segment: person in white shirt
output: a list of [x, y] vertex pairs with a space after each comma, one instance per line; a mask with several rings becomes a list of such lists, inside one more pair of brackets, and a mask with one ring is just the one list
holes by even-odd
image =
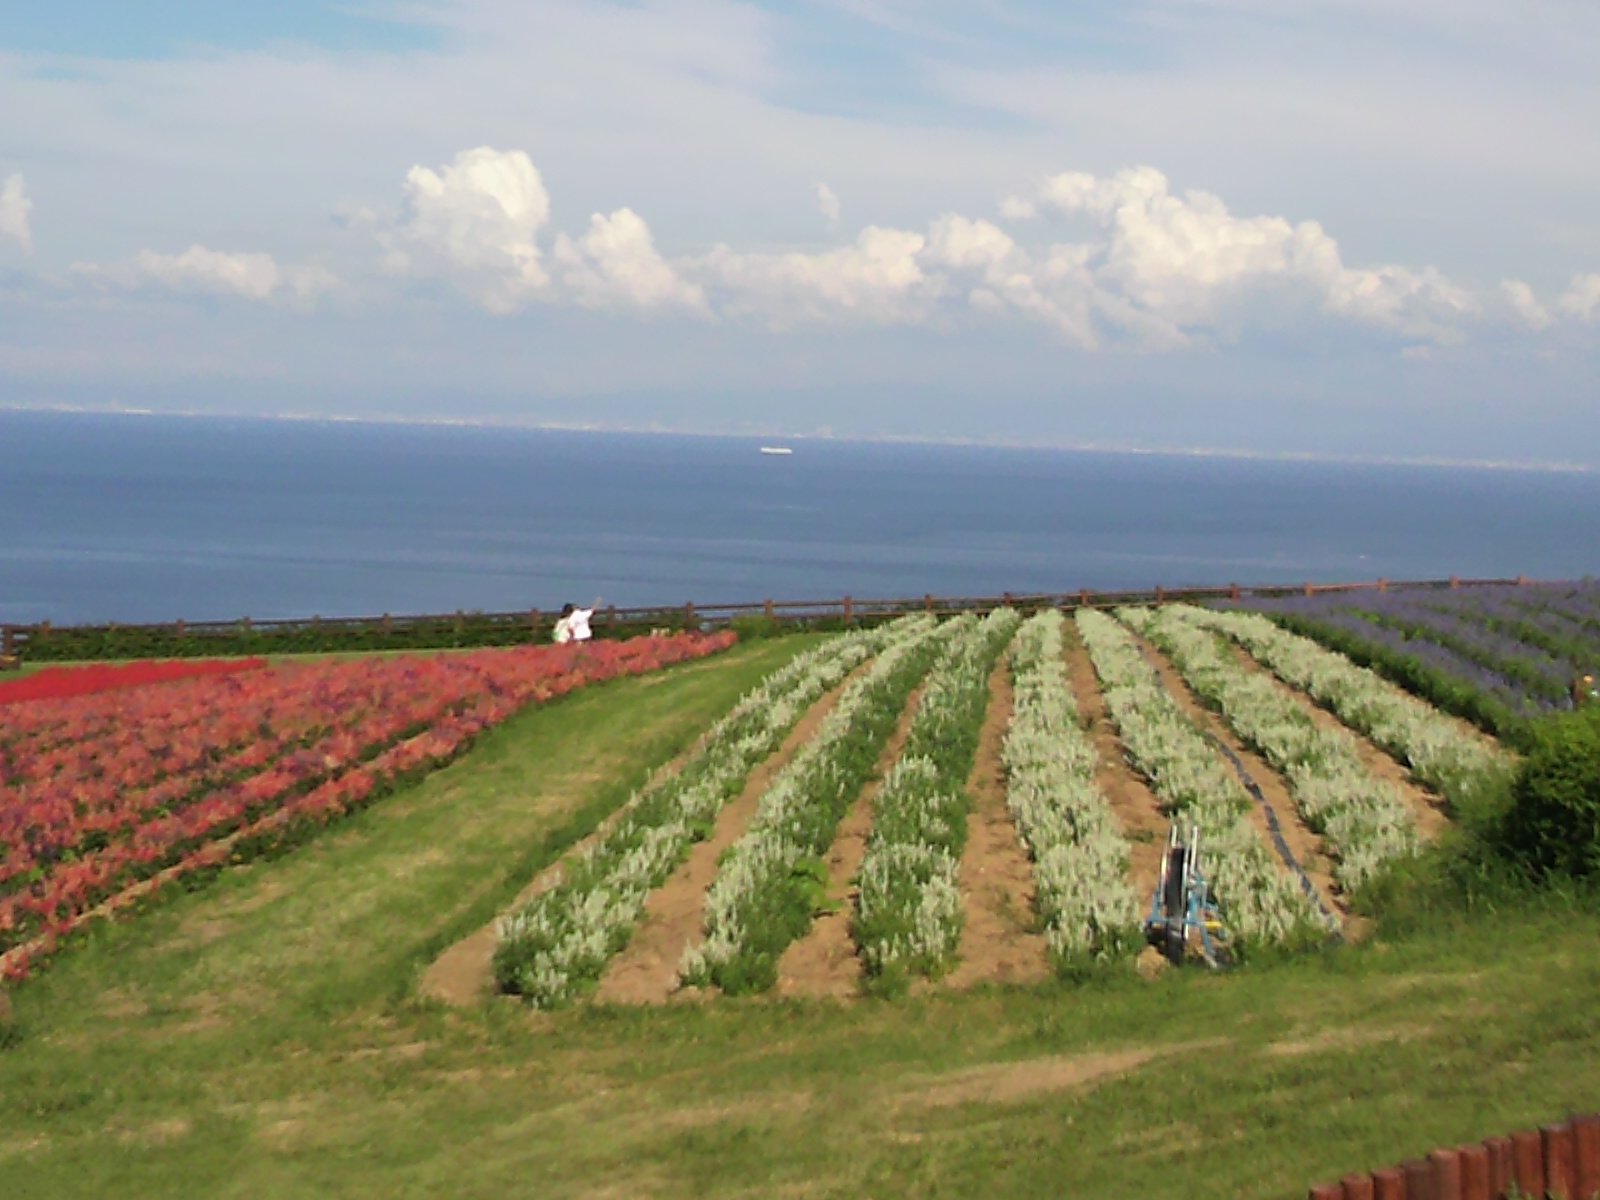
[[578, 608], [570, 603], [563, 605], [561, 616], [554, 627], [553, 640], [558, 644], [589, 641], [592, 636], [590, 625], [591, 618], [601, 602], [601, 598], [597, 596], [591, 606], [586, 609]]

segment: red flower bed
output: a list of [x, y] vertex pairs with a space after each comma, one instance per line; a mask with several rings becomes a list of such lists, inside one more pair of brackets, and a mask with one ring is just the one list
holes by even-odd
[[731, 632], [436, 655], [334, 660], [204, 676], [151, 687], [9, 706], [0, 729], [0, 976], [21, 977], [31, 959], [93, 910], [175, 877], [280, 845], [382, 794], [397, 783], [451, 759], [475, 736], [525, 705], [613, 675], [639, 673], [723, 649], [735, 641]]
[[141, 661], [118, 665], [94, 665], [72, 668], [51, 667], [0, 685], [0, 705], [28, 701], [74, 697], [193, 677], [233, 673], [264, 668], [268, 663], [262, 658], [227, 660], [183, 660]]

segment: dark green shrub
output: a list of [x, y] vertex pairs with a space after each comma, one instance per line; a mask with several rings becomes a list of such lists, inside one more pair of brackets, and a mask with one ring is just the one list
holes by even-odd
[[1504, 821], [1503, 840], [1513, 855], [1542, 875], [1590, 876], [1600, 874], [1600, 708], [1591, 707], [1547, 717], [1529, 727], [1527, 753], [1513, 787], [1512, 805]]
[[776, 618], [760, 614], [744, 614], [732, 618], [728, 626], [735, 632], [741, 642], [776, 636], [782, 632], [782, 627]]

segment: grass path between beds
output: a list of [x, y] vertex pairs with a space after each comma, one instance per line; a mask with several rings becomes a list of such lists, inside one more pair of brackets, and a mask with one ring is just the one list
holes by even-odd
[[1089, 983], [936, 992], [892, 1002], [741, 1000], [640, 1009], [587, 1006], [541, 1015], [507, 999], [455, 1010], [416, 999], [416, 975], [438, 949], [487, 919], [537, 868], [619, 803], [631, 784], [686, 745], [745, 688], [808, 641], [788, 639], [744, 645], [718, 658], [588, 689], [508, 722], [461, 761], [280, 860], [241, 870], [77, 947], [13, 995], [22, 1039], [0, 1053], [0, 1176], [7, 1197], [459, 1197], [1010, 1196], [1295, 1197], [1311, 1182], [1600, 1105], [1600, 966], [1592, 952], [1592, 911], [1517, 908], [1399, 936], [1223, 976], [1172, 972], [1146, 983], [1129, 970]]

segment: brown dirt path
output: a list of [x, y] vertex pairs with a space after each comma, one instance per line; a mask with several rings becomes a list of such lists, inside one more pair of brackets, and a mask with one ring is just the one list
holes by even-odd
[[1435, 840], [1451, 823], [1445, 811], [1445, 802], [1438, 794], [1415, 781], [1406, 767], [1397, 761], [1359, 732], [1343, 724], [1335, 714], [1321, 707], [1309, 696], [1279, 679], [1241, 647], [1231, 642], [1229, 646], [1240, 663], [1247, 669], [1265, 676], [1282, 692], [1286, 694], [1321, 727], [1340, 730], [1351, 738], [1362, 761], [1375, 776], [1394, 785], [1402, 795], [1412, 813], [1418, 834], [1425, 840]]
[[860, 993], [861, 967], [849, 929], [857, 900], [855, 878], [863, 858], [872, 822], [872, 804], [885, 773], [901, 755], [922, 691], [920, 684], [912, 693], [889, 740], [876, 763], [872, 776], [842, 821], [826, 860], [829, 868], [828, 898], [839, 905], [834, 911], [816, 917], [806, 935], [789, 945], [779, 959], [774, 994], [783, 997], [854, 997]]
[[[468, 1006], [490, 995], [494, 988], [492, 961], [498, 940], [494, 929], [497, 918], [446, 949], [424, 972], [418, 984], [419, 993], [424, 997], [454, 1006]], [[606, 819], [589, 835], [574, 845], [557, 861], [539, 873], [503, 911], [510, 912], [557, 885], [563, 877], [564, 865], [569, 858], [605, 836], [632, 806], [625, 804]], [[677, 772], [702, 743], [700, 738], [693, 745], [656, 770], [651, 776], [647, 788]]]
[[1159, 876], [1169, 821], [1152, 789], [1127, 761], [1114, 724], [1110, 719], [1090, 657], [1074, 629], [1068, 628], [1065, 643], [1066, 668], [1080, 717], [1087, 721], [1098, 759], [1095, 783], [1112, 808], [1129, 846], [1129, 881], [1141, 903], [1147, 903]]
[[[1152, 643], [1133, 634], [1155, 664], [1168, 691], [1190, 719], [1232, 750], [1259, 787], [1268, 806], [1274, 811], [1286, 845], [1311, 881], [1326, 907], [1339, 918], [1347, 936], [1353, 936], [1352, 918], [1344, 897], [1337, 889], [1332, 878], [1330, 862], [1319, 837], [1302, 822], [1283, 777], [1263, 759], [1245, 746], [1219, 717], [1199, 702], [1170, 661]], [[1252, 803], [1249, 818], [1276, 858], [1267, 821], [1258, 804]], [[1231, 771], [1231, 764], [1223, 763]]]
[[958, 873], [959, 886], [967, 902], [957, 965], [944, 982], [957, 990], [981, 982], [1030, 982], [1047, 978], [1050, 972], [1045, 938], [1033, 929], [1035, 890], [1032, 864], [1006, 805], [1006, 787], [1001, 751], [1012, 713], [1013, 695], [1010, 670], [1002, 655], [989, 678], [990, 699], [967, 789], [973, 803], [968, 819], [968, 834]]
[[814, 736], [849, 681], [871, 665], [869, 659], [817, 701], [788, 734], [776, 752], [752, 771], [738, 796], [723, 808], [708, 839], [693, 845], [688, 858], [665, 883], [648, 897], [643, 915], [627, 947], [608, 964], [594, 996], [599, 1002], [625, 1004], [663, 1003], [673, 998], [679, 988], [678, 967], [684, 948], [702, 936], [705, 892], [716, 875], [719, 856], [745, 832], [762, 796], [774, 778]]

